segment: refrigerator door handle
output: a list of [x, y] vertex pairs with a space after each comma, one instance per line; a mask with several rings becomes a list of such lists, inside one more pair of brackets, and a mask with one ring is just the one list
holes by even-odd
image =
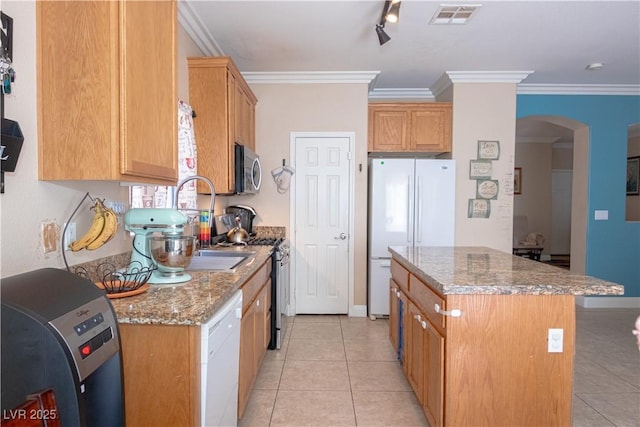
[[422, 230], [421, 232], [422, 212], [421, 187], [421, 177], [419, 176], [417, 177], [416, 192], [416, 200], [417, 214], [415, 219], [416, 237], [416, 241], [421, 244]]
[[407, 178], [408, 185], [407, 186], [407, 225], [408, 225], [406, 233], [407, 233], [407, 243], [412, 244], [413, 226], [412, 219], [413, 207], [411, 201], [413, 200], [412, 193], [412, 188], [411, 181], [412, 177], [410, 174]]

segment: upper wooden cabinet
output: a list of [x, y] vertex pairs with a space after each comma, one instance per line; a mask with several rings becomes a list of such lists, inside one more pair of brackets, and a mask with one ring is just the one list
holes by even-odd
[[369, 152], [451, 152], [452, 103], [369, 103], [368, 132], [369, 141], [368, 148]]
[[122, 1], [40, 1], [36, 2], [39, 159], [39, 178], [43, 180], [106, 180], [142, 182], [175, 185], [178, 177], [177, 168], [176, 27], [176, 1]]
[[[189, 101], [197, 116], [194, 122], [196, 143], [198, 148], [198, 173], [211, 179], [218, 194], [231, 194], [235, 192], [234, 162], [234, 147], [235, 143], [247, 146], [255, 151], [255, 106], [258, 101], [230, 57], [199, 57], [197, 58], [188, 58], [189, 76]], [[198, 182], [198, 192], [207, 193], [211, 190]]]

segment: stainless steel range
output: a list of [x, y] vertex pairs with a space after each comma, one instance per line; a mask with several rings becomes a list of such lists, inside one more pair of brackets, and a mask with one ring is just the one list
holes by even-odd
[[[290, 245], [288, 240], [284, 239], [275, 247], [274, 255], [272, 259], [273, 264], [272, 272], [275, 271], [275, 293], [272, 299], [276, 301], [272, 311], [272, 318], [275, 318], [275, 349], [280, 349], [284, 337], [287, 324], [285, 317], [285, 313], [290, 300], [289, 295], [290, 288], [289, 275], [290, 251]], [[272, 332], [272, 344], [274, 338]]]

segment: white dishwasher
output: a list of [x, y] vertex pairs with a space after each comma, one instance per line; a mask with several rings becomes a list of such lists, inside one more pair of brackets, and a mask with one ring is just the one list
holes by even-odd
[[201, 326], [201, 426], [213, 427], [237, 426], [238, 384], [240, 335], [240, 326], [242, 314], [242, 292], [240, 289], [213, 316], [209, 321]]

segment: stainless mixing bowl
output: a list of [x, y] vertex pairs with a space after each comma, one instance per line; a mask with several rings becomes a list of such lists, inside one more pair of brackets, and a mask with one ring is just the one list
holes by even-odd
[[149, 237], [149, 246], [152, 260], [158, 267], [159, 272], [169, 274], [180, 274], [191, 262], [196, 246], [196, 237], [179, 235], [175, 236], [167, 235], [169, 236], [153, 236]]

